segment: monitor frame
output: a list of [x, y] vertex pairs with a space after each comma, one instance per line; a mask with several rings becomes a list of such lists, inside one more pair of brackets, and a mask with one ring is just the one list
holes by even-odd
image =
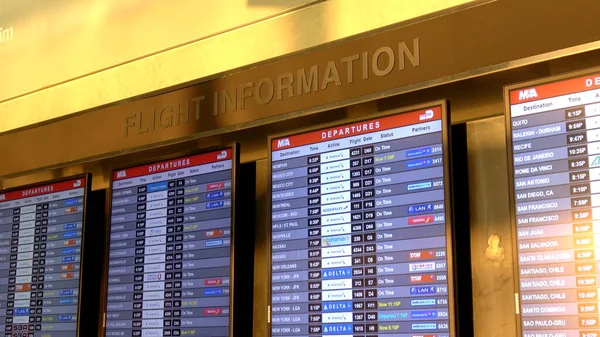
[[81, 329], [81, 312], [84, 305], [83, 283], [85, 274], [84, 269], [85, 239], [87, 216], [88, 218], [87, 207], [87, 203], [88, 197], [91, 191], [92, 181], [92, 175], [89, 173], [81, 173], [83, 174], [72, 175], [54, 179], [42, 181], [25, 185], [17, 186], [5, 189], [0, 189], [0, 194], [8, 193], [41, 186], [64, 182], [71, 180], [81, 179], [85, 179], [86, 183], [85, 184], [83, 200], [83, 207], [81, 235], [81, 244], [79, 276], [77, 314], [77, 323], [76, 336], [80, 337]]
[[235, 249], [234, 245], [235, 235], [236, 213], [236, 193], [238, 182], [238, 172], [240, 164], [240, 143], [226, 143], [226, 144], [170, 154], [158, 157], [151, 160], [141, 160], [132, 162], [111, 168], [110, 172], [109, 185], [106, 196], [106, 208], [105, 212], [106, 216], [104, 252], [103, 275], [101, 285], [100, 328], [102, 332], [102, 336], [106, 336], [106, 319], [108, 300], [108, 278], [110, 247], [111, 219], [113, 186], [113, 180], [114, 172], [139, 166], [147, 165], [163, 161], [173, 160], [179, 158], [200, 155], [220, 150], [232, 149], [231, 203], [230, 266], [229, 322], [229, 336], [234, 337], [234, 326], [235, 312], [234, 308], [235, 284]]
[[[444, 196], [445, 208], [444, 212], [446, 220], [446, 255], [447, 269], [449, 324], [448, 333], [450, 337], [458, 337], [458, 324], [456, 284], [456, 264], [454, 260], [456, 254], [455, 245], [453, 209], [451, 167], [451, 127], [449, 109], [449, 103], [446, 99], [437, 100], [390, 110], [380, 111], [367, 115], [333, 122], [325, 123], [281, 133], [273, 134], [268, 136], [267, 152], [268, 158], [268, 195], [266, 199], [267, 205], [268, 233], [267, 244], [267, 266], [272, 264], [272, 189], [272, 140], [302, 134], [332, 127], [340, 127], [348, 124], [411, 112], [432, 107], [441, 107], [442, 137], [444, 184]], [[272, 268], [268, 270], [267, 290], [267, 335], [272, 336], [271, 308], [272, 304]]]
[[[514, 184], [514, 164], [513, 160], [514, 156], [512, 134], [512, 125], [510, 93], [520, 89], [526, 89], [545, 84], [550, 84], [594, 74], [600, 74], [600, 67], [592, 67], [585, 69], [552, 76], [548, 76], [522, 82], [506, 85], [503, 88], [505, 129], [506, 152], [509, 184], [509, 205], [511, 229], [513, 240], [512, 247], [514, 251], [513, 258], [513, 266], [514, 302], [517, 336], [522, 336], [523, 332], [522, 325], [520, 283], [519, 260], [516, 217], [516, 190]], [[573, 91], [573, 93], [581, 92], [583, 91]]]

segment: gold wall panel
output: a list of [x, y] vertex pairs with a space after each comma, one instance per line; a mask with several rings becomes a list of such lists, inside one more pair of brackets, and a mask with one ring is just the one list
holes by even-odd
[[[26, 0], [27, 4], [44, 3], [25, 24], [33, 27], [30, 32], [15, 25], [15, 37], [10, 43], [0, 44], [0, 106], [0, 133], [34, 124], [186, 83], [203, 79], [244, 66], [309, 48], [461, 4], [474, 0], [423, 0], [416, 2], [389, 0], [333, 0], [327, 1], [289, 0], [282, 1], [236, 0], [219, 1], [205, 0], [177, 0], [178, 6], [173, 6], [172, 2], [132, 0], [124, 1], [106, 1]], [[49, 15], [54, 3], [61, 4], [55, 18]], [[54, 22], [62, 15], [68, 16], [64, 24]], [[32, 35], [40, 44], [33, 43], [26, 36]], [[56, 30], [55, 24], [63, 30]]]
[[[469, 182], [471, 249], [474, 336], [499, 337], [507, 337], [516, 336], [516, 322], [514, 302], [513, 249], [513, 242], [508, 199], [508, 180], [504, 117], [496, 117], [467, 123], [467, 143]], [[496, 242], [500, 243], [496, 249]]]
[[316, 2], [316, 0], [280, 0], [257, 4], [251, 0], [229, 0], [225, 1], [203, 0], [173, 0], [169, 1], [145, 0], [120, 0], [116, 1], [98, 0], [71, 1], [67, 0], [0, 0], [0, 27], [11, 31], [10, 38], [0, 44], [0, 58], [4, 66], [0, 68], [0, 77], [12, 80], [0, 82], [0, 101], [6, 100], [128, 62], [138, 59], [269, 18], [289, 11], [301, 6]]

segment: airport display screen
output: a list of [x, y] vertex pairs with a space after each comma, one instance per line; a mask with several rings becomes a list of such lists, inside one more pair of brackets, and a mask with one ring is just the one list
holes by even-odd
[[445, 107], [433, 106], [425, 109], [378, 117], [358, 122], [277, 137], [271, 140], [271, 288], [270, 327], [272, 336], [427, 336], [446, 337], [451, 335], [451, 275], [449, 266], [450, 230], [447, 208], [445, 134]]
[[105, 336], [182, 336], [225, 337], [230, 335], [230, 283], [232, 208], [232, 178], [235, 152], [231, 147], [222, 150], [163, 161], [115, 171], [112, 177], [112, 195], [110, 221], [110, 238]]
[[82, 255], [82, 238], [86, 188], [86, 177], [44, 184], [0, 193], [0, 316], [5, 337], [75, 337], [78, 333], [80, 278]]
[[600, 335], [599, 288], [598, 280], [600, 252], [600, 121], [600, 74], [530, 85], [507, 90], [508, 107], [507, 124], [511, 173], [511, 207], [513, 211], [517, 248], [516, 272], [518, 285], [517, 310], [522, 336], [596, 337]]

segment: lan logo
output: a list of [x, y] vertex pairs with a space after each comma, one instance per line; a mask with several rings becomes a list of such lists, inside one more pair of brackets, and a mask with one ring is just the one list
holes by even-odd
[[532, 98], [537, 98], [538, 96], [536, 89], [526, 89], [528, 90], [523, 90], [519, 91], [519, 100], [531, 99]]
[[290, 146], [290, 140], [287, 138], [283, 138], [285, 139], [279, 139], [277, 143], [277, 147], [280, 148]]
[[600, 156], [595, 156], [594, 160], [591, 162], [590, 167], [596, 167], [600, 166]]

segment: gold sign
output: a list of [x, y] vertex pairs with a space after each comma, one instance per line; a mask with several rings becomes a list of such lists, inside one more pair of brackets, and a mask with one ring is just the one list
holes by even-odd
[[310, 100], [311, 93], [356, 84], [355, 82], [368, 80], [372, 77], [393, 76], [400, 76], [407, 66], [416, 67], [420, 66], [420, 38], [415, 38], [408, 44], [402, 40], [393, 46], [382, 46], [373, 51], [363, 51], [325, 62], [300, 68], [292, 72], [284, 72], [271, 77], [264, 77], [257, 80], [238, 84], [234, 86], [210, 92], [206, 86], [200, 86], [198, 94], [185, 100], [162, 105], [139, 111], [135, 111], [125, 118], [124, 127], [124, 137], [185, 125], [191, 122], [199, 123], [198, 127], [214, 116], [225, 115], [234, 113], [241, 114], [284, 100]]
[[[97, 109], [34, 128], [0, 135], [0, 148], [5, 159], [0, 167], [0, 177], [25, 173], [44, 168], [59, 167], [136, 151], [147, 148], [247, 129], [342, 106], [424, 88], [514, 67], [514, 61], [555, 51], [569, 48], [597, 39], [594, 19], [597, 11], [568, 11], [565, 6], [545, 6], [542, 0], [530, 1], [498, 1], [426, 20], [412, 23], [345, 41], [340, 41], [312, 50], [299, 53], [209, 81], [163, 94]], [[514, 20], [515, 14], [524, 15], [523, 6], [544, 8], [544, 20]], [[570, 34], [562, 28], [575, 20], [581, 24], [580, 34]], [[442, 98], [428, 96], [424, 100]]]

